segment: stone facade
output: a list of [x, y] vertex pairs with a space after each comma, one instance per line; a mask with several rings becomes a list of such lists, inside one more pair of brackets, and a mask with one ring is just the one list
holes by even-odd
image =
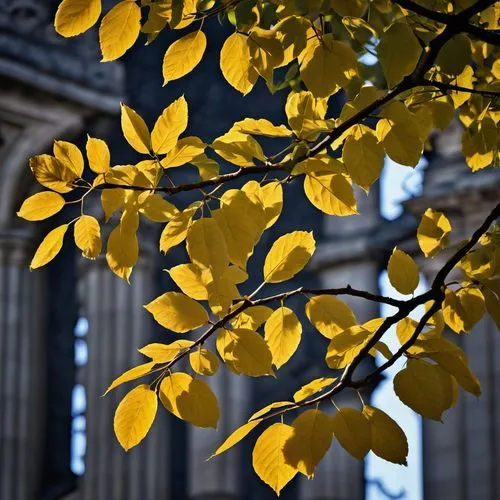
[[[223, 83], [215, 59], [222, 41], [218, 26], [214, 28], [207, 58], [187, 87], [183, 81], [162, 90], [159, 67], [166, 44], [159, 39], [152, 47], [135, 49], [120, 63], [100, 65], [95, 31], [74, 40], [61, 40], [50, 27], [57, 1], [27, 0], [0, 0], [0, 272], [0, 499], [5, 500], [50, 500], [61, 498], [76, 500], [248, 500], [274, 498], [250, 471], [250, 447], [246, 443], [218, 459], [204, 462], [219, 442], [253, 410], [323, 373], [313, 361], [324, 346], [305, 325], [303, 351], [280, 375], [280, 382], [254, 382], [223, 371], [210, 382], [219, 398], [224, 415], [218, 432], [193, 429], [160, 410], [149, 439], [126, 455], [119, 447], [112, 433], [113, 412], [124, 391], [123, 387], [105, 398], [99, 397], [113, 378], [138, 362], [135, 348], [166, 336], [153, 325], [141, 306], [173, 285], [160, 269], [179, 263], [183, 257], [180, 249], [161, 261], [156, 252], [157, 228], [141, 227], [141, 257], [129, 288], [107, 269], [104, 259], [83, 263], [70, 243], [49, 267], [30, 274], [27, 266], [36, 245], [54, 222], [27, 225], [14, 216], [22, 200], [37, 189], [27, 166], [27, 157], [49, 151], [54, 138], [83, 142], [86, 132], [108, 139], [115, 164], [135, 160], [117, 133], [119, 102], [125, 100], [150, 120], [179, 93], [185, 93], [190, 106], [190, 133], [213, 138], [227, 130], [235, 120], [264, 109], [276, 109], [276, 103], [262, 86], [244, 101]], [[416, 216], [428, 205], [446, 210], [464, 236], [470, 233], [498, 193], [500, 178], [493, 172], [471, 179], [453, 147], [456, 135], [435, 141], [439, 152], [427, 174], [424, 195], [407, 203], [407, 215], [387, 226], [379, 217], [378, 192], [359, 196], [361, 218], [323, 219], [303, 198], [298, 182], [286, 189], [285, 208], [293, 206], [294, 217], [286, 217], [266, 239], [254, 258], [258, 267], [275, 236], [297, 228], [313, 230], [320, 243], [316, 258], [305, 278], [307, 284], [346, 285], [377, 291], [379, 271], [396, 239], [414, 233]], [[498, 499], [500, 485], [494, 471], [500, 448], [500, 410], [494, 396], [500, 375], [500, 345], [492, 326], [485, 320], [466, 341], [472, 365], [483, 380], [485, 394], [479, 402], [463, 396], [458, 409], [450, 413], [446, 426], [424, 425], [426, 500], [442, 499], [444, 492], [456, 491], [455, 499]], [[364, 498], [363, 467], [335, 445], [321, 464], [313, 481], [297, 479], [283, 493], [284, 500], [360, 500]], [[71, 471], [71, 393], [77, 381], [86, 388], [86, 471], [80, 478]], [[88, 362], [78, 374], [74, 362], [74, 328], [79, 316], [88, 320]], [[351, 301], [361, 321], [378, 315], [378, 309], [371, 304]], [[358, 406], [353, 394], [346, 394], [344, 403]], [[285, 118], [276, 114], [268, 116], [278, 123]]]

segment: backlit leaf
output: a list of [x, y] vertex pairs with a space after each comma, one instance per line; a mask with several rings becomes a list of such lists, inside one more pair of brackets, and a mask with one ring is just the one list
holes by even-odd
[[54, 25], [57, 32], [64, 37], [73, 37], [85, 32], [93, 26], [98, 20], [102, 10], [101, 0], [63, 0], [60, 4], [56, 13]]
[[252, 463], [255, 471], [261, 480], [267, 484], [279, 495], [281, 491], [293, 478], [298, 471], [289, 465], [284, 452], [285, 443], [292, 437], [294, 430], [291, 426], [280, 423], [275, 423], [265, 430], [257, 440], [252, 455]]
[[394, 288], [399, 292], [403, 294], [410, 294], [414, 292], [418, 285], [419, 281], [419, 270], [413, 258], [398, 248], [394, 248], [393, 252], [389, 260], [387, 268], [389, 280]]
[[322, 459], [330, 447], [333, 436], [332, 419], [325, 413], [316, 409], [311, 409], [302, 413], [293, 421], [292, 426], [294, 431], [292, 436], [286, 441], [284, 449], [285, 458], [290, 465], [309, 478], [313, 477], [315, 468]]
[[82, 252], [83, 256], [89, 259], [96, 259], [101, 252], [101, 236], [99, 223], [93, 216], [83, 215], [76, 221], [74, 229], [75, 244]]
[[368, 421], [362, 413], [355, 409], [346, 407], [339, 410], [332, 418], [332, 425], [334, 435], [344, 449], [354, 457], [359, 460], [363, 460], [370, 449], [371, 443], [370, 427]]
[[152, 149], [157, 154], [165, 154], [170, 152], [177, 143], [179, 137], [186, 129], [188, 121], [188, 105], [183, 95], [166, 108], [156, 122], [151, 135]]
[[211, 456], [210, 459], [221, 454], [228, 450], [238, 443], [248, 435], [262, 420], [258, 419], [246, 423], [241, 426], [232, 433], [217, 449]]
[[65, 206], [65, 200], [60, 194], [49, 191], [45, 191], [33, 195], [24, 201], [21, 207], [17, 213], [18, 216], [30, 221], [37, 221], [46, 219], [59, 212]]
[[151, 137], [147, 126], [142, 117], [131, 108], [122, 104], [121, 107], [121, 125], [123, 134], [128, 143], [139, 153], [149, 154], [151, 147]]
[[167, 410], [179, 418], [188, 422], [198, 427], [209, 427], [216, 428], [219, 420], [219, 408], [217, 400], [214, 394], [208, 385], [201, 380], [192, 378], [189, 374], [178, 372], [165, 377], [160, 385], [160, 399]]
[[45, 265], [55, 258], [61, 249], [62, 248], [64, 236], [69, 226], [67, 223], [54, 229], [47, 234], [39, 246], [30, 264], [30, 270], [36, 269]]
[[318, 295], [311, 298], [306, 305], [305, 311], [308, 318], [312, 325], [325, 337], [331, 339], [337, 334], [350, 327], [356, 325], [357, 321], [350, 307], [342, 301], [336, 297], [327, 295]]
[[145, 309], [152, 314], [156, 321], [163, 327], [178, 333], [182, 333], [190, 331], [204, 325], [209, 320], [208, 315], [204, 308], [197, 302], [191, 298], [181, 293], [175, 292], [167, 292], [146, 305]]
[[135, 380], [151, 372], [151, 371], [155, 365], [155, 362], [150, 362], [133, 367], [128, 370], [113, 381], [107, 389], [104, 395], [105, 395], [115, 388], [122, 384], [130, 381]]
[[295, 352], [299, 345], [301, 338], [302, 330], [302, 326], [299, 320], [293, 311], [286, 307], [280, 307], [273, 312], [266, 322], [265, 327], [265, 339], [272, 354], [274, 364], [278, 369], [287, 362]]
[[407, 465], [408, 443], [404, 432], [396, 422], [381, 410], [368, 405], [363, 407], [363, 414], [368, 421], [370, 427], [371, 443], [370, 448], [379, 457], [396, 464]]
[[312, 233], [301, 231], [296, 231], [284, 235], [275, 241], [265, 260], [264, 269], [264, 281], [271, 283], [278, 283], [289, 279], [302, 270], [309, 261], [315, 250], [315, 241]]
[[102, 62], [115, 60], [122, 56], [136, 41], [140, 32], [141, 10], [138, 4], [131, 0], [125, 0], [116, 4], [103, 18], [99, 31], [99, 38], [102, 55]]
[[146, 436], [154, 421], [157, 409], [157, 397], [155, 392], [150, 389], [148, 385], [140, 385], [128, 393], [122, 400], [118, 406], [114, 418], [114, 430], [117, 438], [121, 446], [127, 451], [141, 442]]
[[451, 225], [447, 217], [442, 213], [429, 208], [423, 215], [417, 230], [417, 240], [422, 251], [426, 257], [432, 257], [441, 249], [445, 247], [448, 243], [448, 237], [451, 232]]
[[188, 74], [198, 65], [202, 58], [207, 45], [206, 37], [202, 30], [197, 30], [186, 35], [172, 43], [167, 50], [163, 62], [163, 70], [164, 86], [170, 81], [178, 79]]

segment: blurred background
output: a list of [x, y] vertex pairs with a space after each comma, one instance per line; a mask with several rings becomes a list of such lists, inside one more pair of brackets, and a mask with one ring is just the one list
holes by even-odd
[[[56, 36], [52, 24], [59, 0], [0, 0], [0, 500], [250, 500], [275, 498], [250, 469], [252, 438], [211, 462], [204, 461], [232, 430], [269, 401], [286, 399], [303, 383], [328, 373], [322, 357], [327, 343], [305, 320], [302, 346], [288, 365], [279, 372], [277, 380], [250, 381], [222, 370], [210, 382], [220, 401], [222, 418], [217, 431], [188, 427], [161, 408], [149, 437], [129, 453], [122, 452], [113, 434], [113, 412], [127, 387], [101, 398], [111, 380], [141, 361], [136, 349], [152, 341], [170, 341], [171, 337], [154, 324], [141, 306], [174, 286], [164, 269], [185, 261], [184, 249], [176, 248], [163, 258], [158, 251], [159, 226], [140, 221], [141, 256], [129, 287], [110, 272], [103, 257], [92, 262], [83, 260], [69, 240], [60, 254], [48, 267], [30, 274], [28, 268], [34, 249], [48, 230], [73, 218], [68, 210], [43, 223], [29, 224], [14, 216], [22, 201], [39, 189], [28, 167], [29, 156], [51, 152], [53, 139], [69, 140], [83, 147], [88, 134], [105, 139], [111, 147], [113, 165], [132, 163], [138, 159], [119, 133], [119, 102], [125, 102], [139, 112], [151, 127], [161, 110], [183, 93], [189, 103], [190, 119], [187, 133], [209, 141], [226, 132], [235, 121], [248, 116], [286, 123], [283, 108], [286, 90], [272, 97], [261, 81], [249, 96], [243, 97], [223, 80], [218, 63], [220, 48], [231, 27], [212, 20], [204, 25], [210, 42], [204, 60], [191, 76], [162, 88], [161, 61], [172, 34], [163, 34], [149, 47], [137, 46], [119, 63], [101, 64], [96, 32], [69, 41]], [[253, 279], [248, 284], [249, 291], [259, 283], [263, 259], [272, 242], [283, 233], [299, 229], [313, 230], [319, 247], [313, 263], [301, 277], [301, 284], [330, 287], [346, 285], [396, 296], [382, 270], [395, 244], [420, 259], [414, 237], [420, 215], [429, 206], [445, 212], [452, 222], [454, 243], [468, 236], [487, 214], [500, 193], [500, 170], [489, 170], [472, 175], [461, 158], [461, 127], [454, 121], [448, 130], [432, 137], [433, 149], [414, 170], [388, 162], [379, 186], [368, 195], [358, 192], [359, 217], [328, 218], [306, 201], [298, 181], [287, 186], [282, 220], [267, 233], [251, 261]], [[468, 335], [455, 339], [469, 354], [471, 367], [482, 381], [483, 394], [479, 400], [461, 391], [458, 406], [444, 415], [444, 423], [424, 422], [400, 403], [392, 390], [392, 377], [398, 365], [364, 395], [398, 421], [408, 435], [411, 450], [407, 467], [390, 465], [371, 454], [360, 464], [335, 443], [311, 482], [299, 476], [281, 493], [284, 500], [376, 500], [388, 498], [439, 500], [443, 498], [493, 500], [500, 498], [500, 397], [500, 335], [487, 317]], [[351, 300], [360, 322], [391, 313], [375, 304]], [[432, 260], [420, 261], [422, 290], [446, 257], [446, 252]], [[357, 394], [345, 393], [336, 403], [342, 406], [361, 406]], [[86, 210], [101, 218], [98, 197], [87, 203]], [[181, 181], [195, 180], [195, 169], [179, 173]], [[340, 96], [331, 104], [332, 113], [343, 103]], [[188, 205], [192, 197], [177, 197], [180, 206]], [[291, 305], [303, 315], [303, 301]]]

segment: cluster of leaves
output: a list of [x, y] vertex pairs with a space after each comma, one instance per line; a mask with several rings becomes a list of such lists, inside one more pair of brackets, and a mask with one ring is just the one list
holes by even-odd
[[[168, 291], [144, 307], [162, 327], [180, 334], [192, 332], [192, 337], [167, 344], [154, 343], [139, 349], [149, 360], [119, 376], [107, 389], [147, 376], [153, 381], [133, 388], [120, 403], [115, 414], [115, 433], [126, 451], [144, 439], [154, 420], [159, 400], [175, 416], [201, 427], [216, 427], [220, 415], [217, 399], [203, 378], [216, 374], [221, 361], [233, 373], [252, 377], [273, 376], [294, 355], [301, 341], [302, 325], [295, 312], [284, 304], [292, 297], [304, 297], [307, 320], [329, 341], [324, 360], [333, 375], [311, 381], [294, 394], [292, 400], [276, 402], [258, 411], [223, 443], [214, 455], [224, 452], [265, 421], [282, 418], [263, 431], [254, 446], [253, 465], [259, 477], [278, 493], [298, 472], [310, 478], [335, 437], [348, 452], [361, 461], [369, 450], [391, 462], [405, 464], [408, 447], [402, 428], [383, 411], [364, 404], [362, 409], [338, 408], [333, 416], [318, 405], [334, 403], [334, 396], [346, 388], [360, 390], [404, 355], [408, 362], [394, 379], [394, 391], [403, 402], [424, 417], [437, 420], [457, 402], [458, 386], [478, 396], [481, 388], [461, 349], [442, 335], [446, 325], [458, 334], [470, 331], [487, 311], [500, 327], [500, 231], [493, 223], [500, 214], [499, 204], [469, 239], [455, 247], [425, 294], [412, 296], [419, 282], [419, 268], [412, 257], [396, 247], [386, 266], [391, 284], [409, 299], [398, 300], [354, 289], [293, 289], [274, 295], [262, 296], [262, 288], [288, 281], [305, 267], [315, 252], [314, 235], [298, 230], [277, 238], [265, 259], [260, 287], [243, 297], [238, 288], [249, 279], [247, 264], [262, 236], [281, 216], [285, 185], [302, 179], [306, 197], [321, 213], [337, 216], [357, 215], [354, 184], [367, 192], [382, 172], [385, 154], [402, 165], [416, 166], [433, 130], [446, 128], [456, 114], [464, 126], [463, 152], [473, 172], [498, 162], [499, 113], [494, 103], [498, 96], [498, 4], [491, 0], [425, 0], [418, 4], [410, 0], [316, 0], [309, 1], [121, 0], [102, 19], [99, 31], [103, 62], [121, 57], [144, 32], [149, 44], [165, 29], [197, 28], [178, 38], [166, 51], [163, 66], [164, 83], [186, 76], [201, 61], [207, 44], [202, 22], [215, 16], [237, 28], [225, 41], [220, 56], [221, 73], [233, 88], [247, 95], [261, 76], [271, 92], [289, 90], [285, 108], [288, 125], [250, 118], [235, 123], [228, 132], [208, 143], [197, 137], [181, 137], [188, 125], [188, 104], [182, 96], [162, 111], [151, 131], [139, 114], [123, 104], [121, 111], [122, 132], [128, 144], [145, 158], [135, 165], [113, 165], [107, 143], [89, 136], [86, 146], [87, 170], [82, 152], [74, 144], [56, 140], [53, 153], [33, 157], [29, 164], [38, 182], [48, 189], [25, 200], [18, 215], [32, 221], [45, 220], [73, 202], [81, 205], [81, 216], [52, 230], [41, 243], [31, 263], [32, 269], [45, 265], [58, 254], [69, 226], [74, 224], [74, 238], [84, 257], [95, 259], [101, 254], [101, 224], [111, 221], [114, 226], [107, 239], [106, 258], [111, 271], [128, 282], [139, 255], [139, 216], [164, 225], [158, 246], [163, 253], [185, 242], [190, 261], [167, 270], [180, 291]], [[63, 0], [56, 15], [55, 28], [62, 36], [75, 36], [89, 29], [101, 16], [101, 0]], [[425, 258], [432, 258], [447, 246], [452, 227], [445, 214], [429, 209], [423, 215], [416, 235]], [[351, 308], [336, 296], [348, 295], [397, 307], [396, 314], [360, 324]], [[362, 379], [352, 378], [362, 359], [380, 352], [387, 361]], [[84, 200], [91, 192], [100, 192], [104, 222], [84, 213]], [[197, 168], [198, 181], [175, 185], [168, 170]], [[182, 208], [167, 200], [184, 191], [201, 191], [200, 200]], [[329, 116], [328, 99], [342, 89], [348, 97], [338, 116]], [[401, 347], [393, 353], [381, 338], [395, 324]], [[264, 152], [259, 136], [288, 142], [279, 152]], [[233, 180], [256, 174], [260, 176], [237, 189], [227, 187]], [[193, 375], [173, 369], [187, 356]], [[427, 310], [418, 322], [408, 316], [421, 304]], [[362, 63], [364, 54], [375, 54], [378, 62], [371, 66]], [[448, 283], [449, 273], [459, 271], [462, 278]], [[288, 424], [283, 421], [294, 410], [299, 415]]]

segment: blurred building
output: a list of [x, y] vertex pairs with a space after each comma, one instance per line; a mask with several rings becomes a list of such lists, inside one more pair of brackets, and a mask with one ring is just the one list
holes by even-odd
[[[222, 419], [217, 432], [188, 427], [160, 408], [151, 433], [141, 445], [125, 454], [113, 437], [113, 413], [126, 388], [100, 398], [111, 380], [141, 360], [135, 349], [155, 339], [166, 340], [141, 306], [172, 286], [162, 269], [181, 262], [185, 254], [178, 248], [165, 260], [157, 254], [158, 228], [141, 223], [141, 259], [134, 272], [130, 288], [110, 272], [104, 259], [84, 263], [69, 240], [56, 260], [44, 269], [30, 274], [28, 267], [34, 248], [49, 229], [69, 219], [67, 213], [42, 224], [26, 224], [14, 215], [23, 200], [38, 189], [26, 162], [30, 156], [50, 151], [54, 139], [71, 140], [82, 146], [87, 133], [105, 138], [111, 147], [114, 165], [135, 160], [117, 130], [119, 101], [126, 101], [152, 123], [160, 110], [184, 92], [190, 105], [189, 133], [214, 138], [227, 130], [234, 121], [262, 110], [279, 108], [262, 85], [243, 100], [223, 82], [216, 61], [222, 39], [219, 27], [215, 26], [208, 53], [195, 78], [161, 89], [161, 59], [169, 40], [159, 40], [150, 47], [133, 49], [121, 63], [101, 65], [95, 33], [65, 41], [53, 32], [52, 22], [58, 0], [0, 0], [0, 500], [247, 500], [275, 498], [250, 471], [250, 444], [245, 444], [214, 460], [204, 462], [226, 435], [243, 422], [253, 410], [275, 399], [282, 399], [302, 383], [326, 373], [316, 362], [326, 344], [304, 323], [303, 347], [278, 380], [253, 383], [222, 370], [211, 382], [222, 407]], [[500, 173], [494, 170], [472, 177], [460, 157], [460, 129], [454, 128], [435, 140], [436, 150], [426, 174], [423, 195], [408, 202], [405, 215], [387, 225], [379, 215], [377, 192], [358, 198], [363, 218], [325, 218], [303, 199], [299, 182], [286, 189], [285, 212], [293, 205], [294, 213], [269, 234], [254, 259], [258, 265], [276, 236], [296, 228], [313, 230], [319, 243], [316, 260], [305, 280], [330, 287], [346, 285], [377, 291], [379, 272], [395, 242], [401, 240], [412, 250], [410, 239], [415, 233], [416, 217], [428, 206], [444, 210], [452, 219], [457, 241], [469, 235], [489, 210], [500, 190]], [[500, 338], [488, 318], [484, 319], [473, 335], [460, 338], [483, 385], [483, 395], [479, 401], [462, 394], [458, 408], [446, 415], [446, 425], [426, 422], [424, 429], [425, 499], [500, 499], [500, 479], [495, 469], [500, 457], [500, 402], [495, 396], [500, 383]], [[364, 498], [363, 468], [335, 443], [312, 481], [296, 479], [281, 496], [287, 500], [356, 500]], [[361, 321], [377, 316], [379, 311], [372, 303], [352, 302]], [[431, 277], [441, 260], [427, 261], [425, 270]], [[275, 113], [267, 117], [282, 123], [285, 117]], [[346, 405], [354, 395], [345, 395]]]

